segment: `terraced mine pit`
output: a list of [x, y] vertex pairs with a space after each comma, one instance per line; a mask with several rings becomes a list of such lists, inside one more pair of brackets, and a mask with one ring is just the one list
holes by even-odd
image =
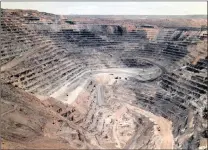
[[[192, 149], [206, 148], [207, 132], [207, 85], [208, 81], [207, 74], [207, 30], [200, 26], [204, 24], [196, 25], [190, 20], [184, 18], [188, 23], [178, 23], [176, 27], [173, 22], [160, 23], [143, 19], [133, 20], [135, 19], [121, 20], [112, 18], [108, 19], [97, 19], [87, 16], [76, 18], [76, 16], [62, 16], [30, 10], [13, 10], [3, 9], [1, 24], [2, 29], [1, 44], [1, 136], [1, 143], [3, 148], [23, 149], [41, 148], [104, 149]], [[150, 21], [150, 25], [143, 24]]]

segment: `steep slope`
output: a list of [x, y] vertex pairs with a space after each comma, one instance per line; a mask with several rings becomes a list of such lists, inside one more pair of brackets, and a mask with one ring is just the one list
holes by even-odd
[[[56, 121], [62, 119], [56, 112], [51, 110], [51, 109], [46, 107], [41, 101], [32, 95], [20, 89], [7, 84], [1, 84], [1, 99], [0, 103], [1, 107], [1, 135], [2, 141], [1, 139], [2, 148], [6, 149], [10, 149], [10, 148], [14, 149], [31, 148], [73, 148], [71, 144], [66, 142], [65, 140], [54, 134], [60, 130], [60, 124]], [[70, 125], [65, 125], [68, 126], [70, 129]]]

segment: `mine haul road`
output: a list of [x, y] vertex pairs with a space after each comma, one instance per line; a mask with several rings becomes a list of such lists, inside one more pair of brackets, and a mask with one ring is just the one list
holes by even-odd
[[[140, 82], [151, 82], [158, 79], [161, 76], [166, 72], [166, 69], [163, 67], [149, 60], [144, 59], [147, 61], [153, 64], [161, 70], [159, 74], [157, 74], [152, 78], [143, 80], [140, 74], [139, 73], [141, 70], [141, 68], [112, 68], [97, 70], [87, 70], [82, 73], [78, 76], [72, 81], [67, 83], [55, 92], [50, 95], [50, 96], [59, 100], [63, 100], [63, 95], [67, 95], [64, 93], [68, 93], [71, 92], [72, 95], [74, 91], [69, 91], [73, 88], [69, 88], [74, 84], [73, 81], [77, 80], [78, 83], [80, 80], [81, 79], [89, 80], [93, 80], [93, 76], [97, 74], [104, 73], [112, 73], [117, 74], [115, 73], [122, 74], [123, 74], [127, 76], [130, 76], [136, 79]], [[104, 100], [102, 92], [103, 88], [98, 86], [97, 88], [98, 94], [98, 101], [99, 105], [100, 105], [104, 104], [103, 100]], [[80, 86], [81, 89], [84, 89], [85, 85], [82, 84], [84, 83], [83, 82], [79, 82], [82, 83]], [[69, 104], [74, 102], [75, 101], [75, 97], [74, 99], [70, 100], [70, 102], [66, 102]], [[81, 92], [83, 91], [81, 90], [80, 89], [78, 94], [76, 89], [76, 95], [79, 95], [80, 91]], [[146, 74], [143, 74], [143, 76], [146, 76]], [[84, 82], [85, 83], [87, 83], [88, 82]]]

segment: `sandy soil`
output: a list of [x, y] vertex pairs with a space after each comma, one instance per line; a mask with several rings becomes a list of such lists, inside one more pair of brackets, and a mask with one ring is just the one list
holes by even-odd
[[172, 132], [172, 122], [162, 117], [158, 116], [155, 115], [150, 112], [144, 110], [137, 107], [135, 107], [131, 105], [127, 104], [127, 108], [132, 109], [141, 114], [149, 118], [160, 128], [160, 131], [155, 130], [155, 134], [159, 134], [162, 139], [161, 144], [162, 145], [158, 145], [158, 148], [161, 149], [173, 149], [174, 143], [174, 138]]

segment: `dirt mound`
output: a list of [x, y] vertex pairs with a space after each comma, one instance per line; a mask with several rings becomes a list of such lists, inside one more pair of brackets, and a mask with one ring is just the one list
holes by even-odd
[[56, 121], [60, 119], [60, 118], [56, 113], [49, 109], [38, 99], [32, 95], [27, 93], [24, 91], [7, 84], [1, 84], [1, 99], [0, 103], [1, 107], [1, 134], [2, 142], [1, 140], [2, 148], [6, 149], [13, 148], [11, 149], [26, 148], [67, 148], [71, 148], [70, 144], [54, 134], [55, 132], [59, 131], [59, 126]]

